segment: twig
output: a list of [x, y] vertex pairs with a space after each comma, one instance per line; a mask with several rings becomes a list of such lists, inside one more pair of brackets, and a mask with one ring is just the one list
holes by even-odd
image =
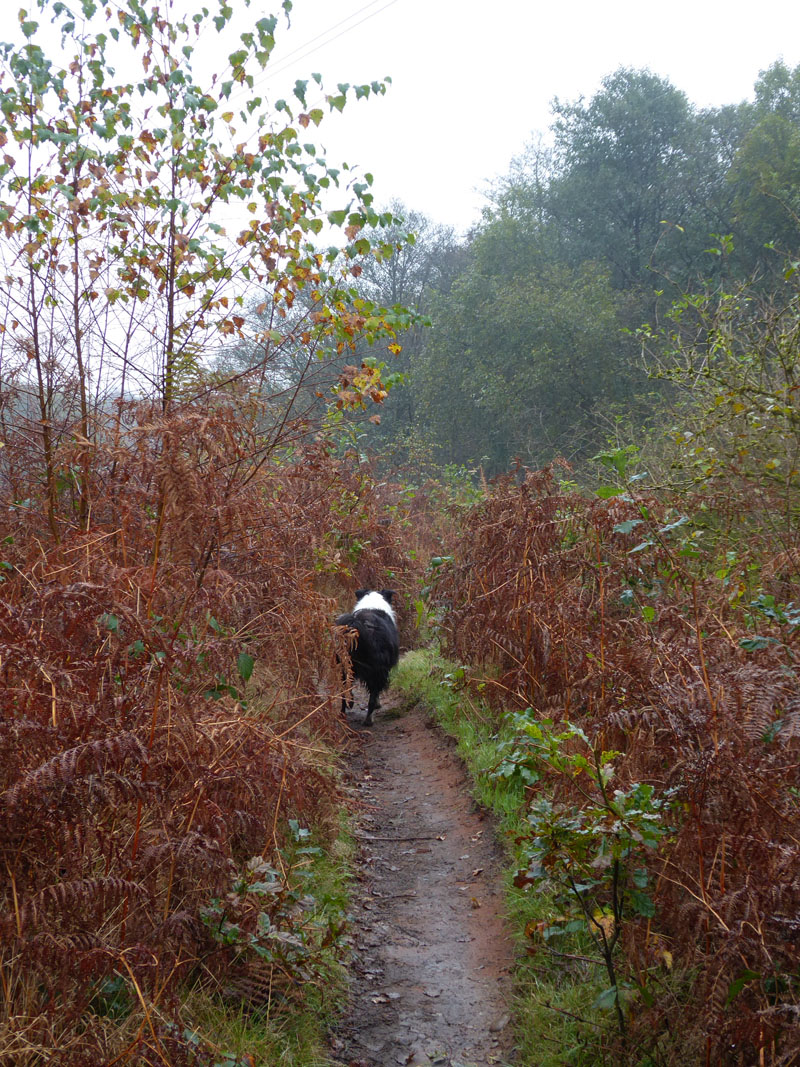
[[442, 840], [442, 836], [426, 836], [404, 837], [372, 836], [357, 833], [353, 836], [360, 840], [369, 841], [396, 842], [433, 841], [438, 840]]

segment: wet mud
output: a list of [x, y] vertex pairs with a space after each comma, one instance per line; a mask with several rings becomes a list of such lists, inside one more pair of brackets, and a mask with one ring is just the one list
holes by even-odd
[[355, 709], [350, 720], [357, 737], [351, 769], [357, 807], [360, 857], [353, 912], [354, 949], [349, 1012], [331, 1039], [334, 1061], [351, 1067], [392, 1067], [396, 1065], [454, 1067], [498, 1067], [513, 1062], [509, 1006], [512, 948], [504, 924], [499, 852], [490, 818], [472, 802], [464, 770], [449, 741], [429, 722], [422, 708], [400, 710], [398, 698], [388, 693], [371, 729], [362, 729], [363, 711]]

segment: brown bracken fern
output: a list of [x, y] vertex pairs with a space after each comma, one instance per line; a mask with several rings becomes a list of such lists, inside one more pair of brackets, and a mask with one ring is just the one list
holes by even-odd
[[[368, 469], [334, 458], [326, 444], [296, 441], [279, 462], [260, 463], [257, 434], [233, 403], [176, 406], [165, 416], [156, 404], [123, 404], [115, 434], [97, 429], [91, 472], [95, 487], [88, 530], [75, 521], [69, 484], [57, 500], [58, 542], [33, 502], [39, 489], [37, 458], [11, 438], [3, 478], [33, 503], [9, 512], [0, 591], [0, 951], [3, 969], [0, 1064], [202, 1063], [202, 1052], [180, 1040], [180, 992], [190, 980], [250, 1003], [275, 1003], [314, 977], [290, 938], [306, 922], [281, 856], [289, 837], [288, 819], [325, 821], [337, 788], [314, 746], [341, 737], [340, 676], [329, 622], [357, 585], [379, 582], [402, 565], [401, 527], [381, 520], [398, 498], [391, 486], [377, 488]], [[265, 962], [221, 941], [212, 913], [221, 901], [245, 938], [255, 933], [259, 914], [272, 914], [276, 934], [289, 940]], [[275, 891], [234, 890], [255, 862], [269, 865]], [[131, 1022], [115, 1036], [112, 989]], [[392, 579], [402, 592], [411, 578]]]
[[[447, 650], [462, 662], [483, 665], [475, 678], [500, 706], [533, 707], [542, 717], [582, 727], [597, 750], [618, 750], [615, 785], [645, 782], [670, 799], [673, 828], [649, 856], [649, 878], [654, 890], [655, 916], [628, 916], [619, 942], [630, 987], [646, 991], [631, 1005], [627, 1046], [612, 1053], [621, 1061], [681, 1064], [789, 1065], [800, 1056], [800, 985], [797, 950], [800, 933], [800, 748], [794, 628], [773, 620], [756, 614], [731, 595], [705, 552], [676, 518], [690, 503], [635, 495], [603, 501], [558, 491], [553, 470], [506, 477], [465, 518], [450, 568], [438, 580], [437, 594], [444, 606]], [[559, 799], [580, 806], [586, 799], [562, 777]], [[782, 574], [797, 555], [782, 553]], [[747, 498], [741, 498], [740, 515], [747, 515]]]

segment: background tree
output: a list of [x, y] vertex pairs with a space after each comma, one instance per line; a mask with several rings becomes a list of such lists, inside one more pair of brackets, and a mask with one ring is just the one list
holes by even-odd
[[580, 460], [598, 449], [614, 411], [635, 393], [643, 378], [635, 368], [632, 341], [621, 333], [623, 302], [611, 286], [606, 270], [588, 262], [576, 270], [554, 263], [547, 272], [521, 272], [509, 277], [480, 271], [480, 237], [474, 242], [475, 263], [434, 308], [434, 332], [415, 366], [414, 381], [420, 428], [428, 427], [442, 454], [455, 463], [481, 464], [491, 473], [504, 469], [516, 455], [533, 464], [543, 463], [556, 454]]
[[[395, 200], [388, 208], [398, 221], [383, 232], [382, 239], [391, 245], [391, 254], [366, 260], [357, 284], [359, 291], [379, 306], [410, 308], [416, 315], [415, 324], [403, 334], [401, 349], [390, 356], [387, 364], [397, 383], [390, 401], [380, 413], [380, 421], [371, 423], [365, 430], [364, 445], [377, 454], [384, 466], [408, 462], [415, 452], [416, 391], [414, 387], [415, 369], [428, 341], [430, 312], [436, 299], [450, 290], [462, 264], [462, 249], [451, 227], [437, 225], [426, 216]], [[369, 356], [369, 346], [362, 343], [359, 348], [362, 355]]]
[[755, 104], [742, 107], [746, 117], [746, 126], [727, 175], [733, 194], [731, 230], [734, 234], [739, 257], [745, 260], [745, 273], [757, 269], [773, 274], [781, 269], [781, 259], [764, 246], [774, 244], [783, 254], [794, 255], [800, 247], [800, 101], [800, 66], [792, 70], [780, 61], [761, 73], [755, 87]]
[[797, 246], [800, 74], [778, 63], [759, 77], [754, 102], [698, 111], [682, 92], [649, 71], [623, 68], [608, 76], [590, 101], [554, 102], [553, 146], [535, 138], [492, 192], [482, 220], [465, 247], [455, 282], [432, 303], [432, 331], [411, 359], [416, 429], [436, 443], [441, 459], [500, 468], [517, 452], [529, 463], [541, 464], [560, 451], [577, 460], [592, 455], [615, 414], [625, 413], [636, 426], [657, 408], [664, 383], [648, 384], [631, 335], [642, 323], [656, 323], [682, 293], [737, 284], [757, 270], [768, 288], [783, 264], [767, 244], [791, 250]]
[[663, 233], [664, 219], [674, 224], [684, 223], [685, 195], [690, 145], [691, 109], [685, 94], [651, 72], [622, 68], [602, 81], [602, 88], [589, 102], [563, 103], [555, 99], [553, 129], [559, 172], [550, 189], [551, 211], [568, 237], [571, 255], [576, 260], [592, 259], [608, 261], [612, 271], [612, 283], [617, 288], [635, 288], [645, 283], [647, 267]]

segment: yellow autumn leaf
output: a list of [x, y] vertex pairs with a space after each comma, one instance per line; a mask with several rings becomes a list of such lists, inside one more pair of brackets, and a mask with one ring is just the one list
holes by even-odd
[[598, 909], [593, 914], [592, 919], [595, 926], [601, 929], [607, 938], [612, 937], [614, 933], [616, 924], [613, 915], [608, 914]]

